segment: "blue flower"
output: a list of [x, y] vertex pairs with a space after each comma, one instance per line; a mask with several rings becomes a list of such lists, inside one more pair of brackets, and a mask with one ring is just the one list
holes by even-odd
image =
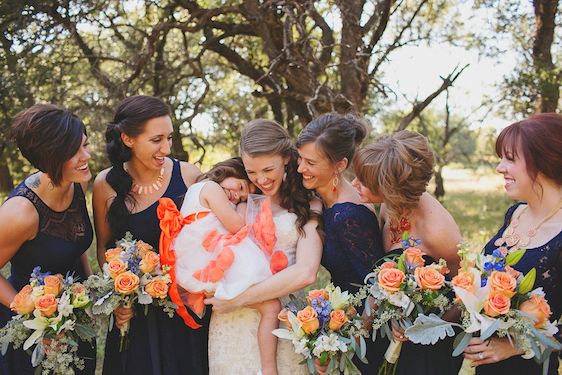
[[505, 266], [503, 262], [495, 262], [494, 265], [494, 269], [497, 271], [503, 271], [505, 270]]
[[485, 271], [489, 271], [493, 269], [494, 265], [490, 262], [485, 262], [484, 265], [484, 269]]
[[482, 287], [486, 286], [487, 282], [488, 277], [487, 279], [487, 277], [482, 277], [481, 280], [481, 287]]
[[30, 276], [30, 283], [33, 283], [33, 280], [37, 280], [40, 286], [44, 284], [44, 279], [47, 275], [48, 276], [52, 274], [49, 272], [42, 273], [41, 270], [41, 266], [36, 266], [33, 270]]
[[495, 249], [493, 252], [493, 256], [497, 258], [504, 258], [504, 256], [500, 250], [499, 249]]
[[415, 243], [418, 245], [422, 243], [421, 239], [417, 239], [416, 238]]

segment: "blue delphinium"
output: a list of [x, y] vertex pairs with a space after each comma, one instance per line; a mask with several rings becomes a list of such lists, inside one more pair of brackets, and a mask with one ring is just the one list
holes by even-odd
[[481, 287], [485, 287], [487, 283], [487, 277], [482, 277], [481, 280]]
[[504, 258], [504, 256], [500, 250], [499, 249], [495, 249], [492, 254], [493, 254], [494, 257], [499, 258]]
[[329, 320], [331, 309], [331, 305], [330, 301], [327, 301], [321, 298], [315, 298], [311, 300], [311, 305], [318, 315], [318, 319], [321, 326], [322, 326]]
[[494, 267], [493, 263], [491, 262], [485, 262], [484, 265], [484, 270], [487, 271], [491, 271]]
[[494, 270], [499, 271], [504, 271], [505, 269], [505, 264], [502, 262], [494, 262]]
[[36, 266], [33, 270], [30, 276], [30, 283], [33, 283], [33, 280], [38, 280], [36, 281], [40, 284], [38, 285], [44, 285], [44, 279], [47, 275], [48, 276], [52, 274], [49, 272], [42, 273], [41, 270], [41, 266]]

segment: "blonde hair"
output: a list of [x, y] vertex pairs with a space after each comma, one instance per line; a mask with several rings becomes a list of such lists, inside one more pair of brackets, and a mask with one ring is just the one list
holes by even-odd
[[417, 207], [420, 197], [424, 193], [433, 173], [434, 155], [426, 138], [419, 133], [404, 130], [388, 135], [382, 136], [359, 151], [354, 161], [354, 169], [359, 181], [374, 193], [382, 195], [388, 214], [391, 223], [397, 223], [404, 214]]

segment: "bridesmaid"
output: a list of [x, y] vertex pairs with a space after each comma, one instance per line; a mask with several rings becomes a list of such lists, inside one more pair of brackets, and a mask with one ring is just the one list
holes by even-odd
[[[118, 107], [113, 122], [109, 124], [106, 131], [107, 151], [112, 167], [101, 172], [95, 179], [93, 200], [98, 258], [100, 265], [105, 262], [104, 250], [114, 246], [115, 241], [123, 237], [128, 230], [136, 239], [145, 241], [158, 250], [160, 232], [159, 221], [156, 213], [159, 197], [170, 197], [180, 208], [182, 199], [188, 188], [200, 174], [198, 168], [190, 164], [169, 158], [173, 130], [168, 107], [158, 98], [147, 96], [133, 96], [123, 100]], [[130, 320], [129, 341], [128, 349], [119, 352], [119, 329], [113, 329], [108, 333], [103, 374], [167, 375], [192, 374], [204, 374], [208, 373], [207, 354], [207, 321], [200, 322], [203, 326], [196, 330], [189, 328], [179, 316], [172, 318], [160, 310], [150, 307], [146, 316], [142, 308], [137, 311], [121, 307], [114, 310], [117, 328]]]
[[[363, 202], [382, 203], [380, 215], [384, 249], [386, 253], [401, 250], [401, 233], [407, 229], [411, 236], [422, 241], [420, 247], [431, 260], [446, 259], [451, 277], [457, 273], [459, 264], [457, 245], [461, 239], [459, 228], [452, 217], [442, 205], [425, 190], [433, 173], [434, 156], [426, 138], [417, 133], [409, 131], [400, 131], [395, 133], [381, 137], [358, 152], [354, 162], [354, 167], [357, 177], [353, 182]], [[452, 340], [445, 339], [432, 346], [416, 345], [408, 341], [400, 327], [394, 323], [392, 331], [395, 340], [404, 342], [396, 368], [396, 374], [441, 374], [445, 375], [457, 373], [461, 363], [457, 358], [452, 358]]]
[[[553, 112], [535, 115], [511, 125], [502, 130], [496, 142], [496, 153], [502, 159], [495, 170], [504, 176], [506, 194], [510, 198], [519, 202], [511, 206], [507, 211], [503, 225], [495, 236], [486, 244], [485, 251], [488, 255], [500, 246], [510, 249], [527, 248], [526, 254], [514, 267], [519, 272], [526, 273], [533, 268], [537, 269], [535, 287], [543, 288], [552, 313], [550, 321], [558, 321], [562, 314], [562, 248], [562, 116]], [[520, 350], [510, 344], [507, 338], [494, 337], [484, 342], [474, 337], [465, 351], [465, 357], [473, 361], [477, 374], [541, 374], [541, 367], [531, 359], [524, 359]], [[552, 353], [548, 374], [558, 375], [559, 353]], [[561, 342], [560, 329], [559, 324], [558, 338]]]
[[[11, 261], [11, 275], [7, 280], [0, 274], [0, 325], [4, 326], [13, 314], [8, 308], [17, 292], [28, 282], [34, 267], [41, 266], [42, 272], [66, 274], [73, 273], [83, 280], [91, 274], [86, 251], [93, 240], [93, 232], [86, 206], [84, 193], [91, 175], [88, 165], [90, 156], [85, 128], [81, 120], [65, 109], [54, 105], [37, 104], [17, 114], [12, 121], [12, 133], [23, 156], [39, 171], [29, 176], [12, 191], [7, 200], [0, 208], [0, 264], [0, 268]], [[0, 359], [0, 374], [33, 374], [36, 369], [31, 366], [31, 358], [24, 350], [10, 350]], [[80, 343], [79, 354], [85, 359], [85, 369], [80, 374], [94, 374], [96, 349], [87, 343]]]
[[[376, 261], [384, 255], [381, 234], [373, 205], [362, 203], [358, 193], [343, 174], [351, 163], [357, 146], [366, 137], [367, 127], [363, 120], [350, 115], [345, 116], [335, 113], [328, 113], [313, 119], [301, 132], [296, 143], [300, 157], [298, 171], [302, 176], [305, 188], [316, 191], [323, 203], [323, 229], [325, 237], [321, 264], [330, 272], [332, 283], [355, 294], [359, 288], [352, 284], [363, 284], [365, 276], [372, 271]], [[362, 374], [375, 373], [382, 362], [384, 352], [389, 342], [378, 337], [376, 341], [368, 340], [367, 357], [369, 363], [365, 364], [358, 360], [354, 361]]]

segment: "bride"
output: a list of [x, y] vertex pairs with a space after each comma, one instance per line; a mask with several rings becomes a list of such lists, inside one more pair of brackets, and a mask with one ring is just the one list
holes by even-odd
[[[321, 208], [320, 202], [312, 199], [311, 193], [303, 187], [301, 178], [297, 172], [297, 153], [286, 130], [280, 125], [273, 121], [258, 119], [247, 124], [243, 130], [240, 143], [240, 151], [244, 165], [250, 179], [265, 195], [270, 197], [273, 204], [273, 219], [276, 226], [277, 241], [275, 249], [283, 250], [288, 258], [288, 267], [260, 283], [254, 285], [232, 300], [219, 300], [215, 298], [208, 298], [205, 302], [213, 305], [209, 336], [209, 369], [211, 375], [245, 375], [259, 373], [261, 369], [257, 336], [257, 329], [260, 318], [258, 312], [250, 306], [274, 298], [280, 298], [282, 303], [286, 303], [288, 294], [297, 292], [315, 281], [320, 262], [322, 251], [321, 239], [317, 231], [318, 223], [316, 217]], [[307, 374], [306, 366], [298, 364], [304, 359], [295, 352], [290, 341], [282, 340], [278, 343], [277, 362], [279, 374]]]

